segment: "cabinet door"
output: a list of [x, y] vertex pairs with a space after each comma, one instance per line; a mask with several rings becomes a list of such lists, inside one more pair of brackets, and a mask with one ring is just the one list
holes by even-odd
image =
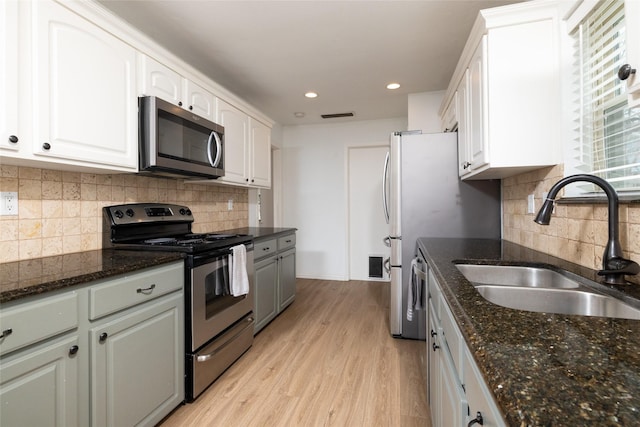
[[36, 79], [34, 83], [34, 111], [35, 135], [33, 149], [34, 154], [54, 158], [57, 162], [76, 161], [81, 164], [108, 165], [119, 167], [123, 170], [137, 170], [138, 160], [137, 119], [137, 100], [135, 88], [136, 65], [134, 49], [112, 35], [58, 4], [51, 1], [31, 2], [34, 15], [33, 37], [35, 53], [34, 64]]
[[627, 89], [629, 106], [640, 107], [640, 2], [636, 0], [625, 0], [626, 37], [626, 48], [627, 62], [637, 71], [627, 79]]
[[486, 99], [487, 99], [486, 92], [487, 88], [486, 79], [486, 60], [487, 40], [484, 35], [470, 62], [469, 69], [468, 118], [467, 123], [469, 124], [468, 133], [471, 163], [470, 168], [476, 169], [484, 165], [488, 162], [488, 152], [487, 147], [488, 141], [486, 136], [485, 115], [487, 110]]
[[240, 110], [220, 99], [217, 99], [217, 118], [216, 122], [225, 127], [224, 142], [224, 156], [225, 176], [219, 179], [223, 181], [246, 184], [248, 180], [247, 165], [247, 161], [248, 147], [247, 143], [248, 129], [248, 116]]
[[483, 426], [490, 427], [504, 426], [505, 424], [489, 390], [468, 348], [464, 348], [464, 366], [463, 370], [465, 389], [465, 393], [468, 401], [469, 409], [469, 414], [467, 423], [476, 418], [478, 412], [483, 416]]
[[76, 352], [78, 341], [77, 336], [71, 336], [43, 346], [23, 351], [3, 361], [0, 370], [0, 426], [48, 426], [69, 427], [78, 425], [78, 359], [84, 350], [80, 349]]
[[143, 54], [139, 54], [139, 62], [140, 66], [139, 79], [139, 91], [140, 95], [149, 96], [156, 96], [168, 102], [181, 106], [182, 104], [182, 77], [174, 71], [151, 58]]
[[428, 331], [427, 339], [428, 381], [428, 397], [431, 410], [432, 424], [435, 426], [440, 426], [440, 401], [441, 397], [440, 392], [440, 357], [438, 352], [440, 345], [438, 335], [438, 324], [435, 318], [435, 310], [432, 303], [432, 299], [429, 297], [429, 318], [430, 328]]
[[183, 91], [185, 99], [185, 103], [184, 107], [199, 116], [207, 119], [213, 122], [216, 120], [215, 113], [215, 98], [212, 94], [196, 84], [187, 79], [183, 79], [183, 84], [184, 88]]
[[439, 400], [440, 406], [440, 426], [461, 426], [466, 417], [468, 411], [466, 399], [464, 392], [458, 379], [457, 373], [450, 357], [445, 348], [438, 349], [440, 361], [440, 370], [439, 374], [440, 378], [440, 396]]
[[279, 254], [279, 298], [278, 311], [281, 311], [294, 301], [296, 293], [296, 275], [295, 262], [296, 254], [295, 249], [292, 249]]
[[254, 313], [256, 320], [254, 332], [257, 333], [270, 321], [277, 316], [277, 297], [278, 263], [277, 259], [273, 257], [255, 263], [254, 284], [255, 295], [254, 306]]
[[458, 162], [459, 176], [463, 176], [470, 171], [471, 160], [471, 153], [469, 129], [469, 71], [468, 68], [465, 72], [457, 90], [457, 102], [458, 106], [457, 110], [458, 124]]
[[17, 26], [18, 15], [17, 11], [18, 1], [2, 1], [0, 5], [0, 148], [18, 150], [18, 115], [18, 97], [17, 93], [18, 81], [18, 56], [17, 49], [18, 45]]
[[92, 328], [89, 333], [91, 350], [90, 366], [91, 384], [91, 426], [113, 426], [154, 425], [184, 400], [184, 314], [182, 292], [143, 305], [125, 315], [114, 315], [112, 320]]
[[250, 171], [250, 184], [254, 186], [267, 187], [271, 187], [271, 154], [270, 131], [269, 127], [257, 121], [250, 118], [250, 162], [251, 166]]

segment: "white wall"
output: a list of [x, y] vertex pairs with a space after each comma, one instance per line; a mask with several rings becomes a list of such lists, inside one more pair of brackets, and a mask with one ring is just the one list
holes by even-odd
[[[282, 156], [282, 222], [278, 226], [298, 228], [297, 241], [297, 277], [312, 278], [332, 280], [348, 280], [349, 270], [348, 249], [348, 188], [347, 161], [348, 147], [388, 144], [389, 135], [394, 131], [420, 129], [426, 133], [440, 132], [440, 121], [437, 113], [444, 95], [444, 91], [438, 92], [411, 94], [408, 98], [408, 120], [401, 118], [368, 121], [298, 126], [285, 126], [282, 130], [282, 147], [280, 151]], [[372, 210], [380, 211], [381, 206], [372, 206]]]
[[[282, 165], [283, 225], [298, 228], [297, 241], [297, 277], [337, 280], [348, 280], [347, 184], [347, 147], [379, 145], [388, 144], [389, 135], [394, 131], [406, 129], [406, 120], [400, 118], [383, 120], [285, 127], [283, 132]], [[379, 212], [381, 206], [371, 206]]]
[[425, 133], [433, 133], [440, 132], [440, 120], [437, 113], [446, 91], [439, 91], [437, 92], [428, 92], [409, 94], [408, 99], [408, 130], [421, 130]]

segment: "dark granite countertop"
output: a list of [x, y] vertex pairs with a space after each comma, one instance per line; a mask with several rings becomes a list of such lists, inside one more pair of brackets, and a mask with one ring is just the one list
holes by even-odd
[[183, 259], [183, 254], [175, 252], [114, 250], [105, 249], [61, 255], [0, 264], [0, 305], [23, 298], [87, 283], [96, 280], [101, 279]]
[[[640, 421], [640, 321], [530, 312], [501, 307], [484, 299], [462, 275], [455, 266], [454, 261], [468, 261], [482, 263], [549, 265], [561, 268], [592, 280], [599, 280], [595, 271], [506, 241], [474, 239], [441, 239], [423, 238], [418, 240], [418, 244], [439, 283], [460, 329], [509, 426], [533, 426], [638, 425]], [[640, 298], [640, 285], [609, 286], [601, 285], [600, 290], [625, 298]]]
[[255, 227], [243, 227], [239, 228], [224, 230], [220, 233], [237, 234], [249, 234], [254, 236], [254, 240], [258, 241], [277, 237], [295, 232], [298, 229], [294, 228]]

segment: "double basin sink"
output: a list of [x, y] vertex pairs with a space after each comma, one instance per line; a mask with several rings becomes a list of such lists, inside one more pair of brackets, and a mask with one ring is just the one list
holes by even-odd
[[515, 266], [476, 264], [456, 264], [456, 266], [465, 277], [486, 300], [501, 306], [514, 309], [538, 312], [640, 320], [640, 304], [636, 307], [619, 299], [596, 290], [600, 285], [583, 278], [573, 279], [569, 274], [542, 267]]

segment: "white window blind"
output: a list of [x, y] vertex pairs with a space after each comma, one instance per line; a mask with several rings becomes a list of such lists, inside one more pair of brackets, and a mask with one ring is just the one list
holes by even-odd
[[[626, 53], [624, 2], [620, 0], [608, 0], [599, 2], [574, 30], [571, 35], [574, 42], [574, 89], [572, 99], [574, 110], [573, 142], [570, 157], [565, 163], [565, 173], [568, 175], [576, 173], [590, 173], [606, 179], [619, 192], [640, 192], [640, 109], [628, 109], [624, 83], [617, 78], [617, 70], [625, 63]], [[598, 187], [588, 184], [567, 189], [566, 196], [582, 195], [601, 191]]]

